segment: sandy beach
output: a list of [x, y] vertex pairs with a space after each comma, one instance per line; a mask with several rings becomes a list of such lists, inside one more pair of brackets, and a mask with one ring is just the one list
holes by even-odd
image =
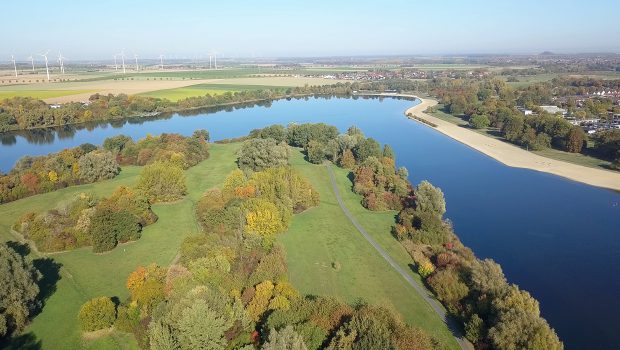
[[434, 129], [508, 166], [535, 170], [561, 176], [565, 178], [590, 185], [620, 191], [620, 172], [615, 172], [587, 167], [540, 156], [505, 142], [491, 138], [435, 117], [423, 112], [429, 107], [436, 105], [437, 101], [430, 99], [424, 99], [417, 97], [423, 102], [406, 110], [404, 114], [417, 116], [437, 125]]

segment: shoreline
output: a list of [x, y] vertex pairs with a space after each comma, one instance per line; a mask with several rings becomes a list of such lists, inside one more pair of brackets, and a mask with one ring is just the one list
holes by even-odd
[[[391, 96], [410, 97], [420, 99], [420, 103], [407, 109], [404, 113], [408, 118], [433, 129], [485, 155], [494, 159], [507, 166], [528, 169], [551, 174], [585, 184], [611, 190], [620, 191], [620, 172], [616, 172], [588, 167], [544, 157], [522, 149], [512, 144], [483, 135], [435, 117], [424, 112], [427, 108], [438, 104], [436, 100], [422, 98], [412, 95], [397, 94]], [[411, 117], [409, 115], [420, 117], [437, 126], [433, 127]], [[391, 95], [383, 94], [387, 97]]]

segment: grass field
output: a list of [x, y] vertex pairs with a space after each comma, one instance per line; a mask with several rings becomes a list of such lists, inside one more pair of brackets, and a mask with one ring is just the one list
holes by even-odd
[[167, 89], [148, 92], [139, 95], [157, 98], [165, 98], [172, 101], [176, 101], [191, 97], [203, 96], [208, 93], [213, 95], [220, 94], [227, 92], [233, 92], [253, 90], [262, 90], [284, 88], [279, 86], [228, 84], [198, 84], [185, 87], [172, 89]]
[[[152, 207], [159, 218], [158, 222], [146, 227], [140, 240], [120, 246], [105, 254], [93, 254], [90, 248], [83, 248], [69, 252], [50, 255], [56, 262], [62, 264], [61, 277], [57, 284], [57, 290], [47, 301], [42, 313], [36, 317], [27, 331], [34, 335], [45, 349], [78, 349], [82, 348], [103, 349], [133, 349], [138, 348], [133, 336], [116, 332], [93, 341], [84, 341], [79, 331], [76, 316], [81, 304], [91, 298], [102, 295], [117, 296], [122, 300], [128, 296], [125, 286], [125, 278], [139, 265], [144, 265], [153, 262], [163, 265], [168, 265], [176, 255], [181, 241], [198, 230], [193, 208], [194, 204], [201, 196], [205, 190], [223, 182], [226, 175], [235, 168], [235, 153], [238, 145], [212, 145], [212, 157], [187, 171], [188, 196], [184, 200], [170, 204], [159, 204]], [[9, 228], [20, 215], [28, 211], [40, 211], [52, 208], [59, 202], [81, 192], [92, 192], [101, 196], [109, 195], [117, 186], [134, 184], [140, 171], [140, 167], [125, 167], [117, 178], [99, 183], [72, 187], [50, 193], [27, 198], [0, 206], [0, 229], [2, 240], [14, 239], [10, 234]]]
[[[515, 88], [525, 87], [532, 84], [550, 81], [555, 78], [562, 77], [587, 77], [604, 80], [620, 79], [620, 74], [610, 71], [606, 72], [596, 71], [589, 72], [585, 72], [576, 74], [574, 73], [548, 73], [533, 75], [517, 76], [518, 82], [507, 82], [507, 84]], [[509, 76], [500, 76], [500, 79], [506, 80]]]
[[[279, 238], [286, 248], [290, 279], [303, 294], [330, 295], [351, 303], [361, 299], [371, 303], [385, 306], [401, 313], [406, 321], [427, 331], [448, 347], [456, 349], [458, 346], [448, 329], [430, 307], [374, 249], [356, 230], [341, 210], [332, 191], [327, 170], [324, 166], [311, 164], [305, 161], [300, 152], [293, 152], [292, 164], [308, 179], [321, 195], [321, 202], [319, 206], [295, 216], [289, 231]], [[390, 231], [396, 212], [372, 212], [363, 208], [360, 203], [361, 198], [352, 192], [347, 170], [334, 168], [340, 191], [347, 206], [351, 212], [375, 239], [405, 270], [410, 271], [411, 258], [401, 245], [391, 236]], [[336, 262], [342, 266], [337, 272], [331, 265]], [[411, 271], [412, 276], [419, 281], [419, 276]]]
[[30, 97], [40, 99], [44, 99], [65, 96], [92, 92], [92, 90], [24, 90], [7, 90], [9, 91], [0, 90], [0, 100], [19, 96], [24, 97]]

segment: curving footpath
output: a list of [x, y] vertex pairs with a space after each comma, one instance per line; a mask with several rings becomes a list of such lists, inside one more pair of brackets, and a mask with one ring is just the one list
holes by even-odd
[[391, 265], [394, 270], [399, 273], [430, 306], [440, 317], [449, 328], [460, 347], [465, 350], [473, 349], [472, 343], [465, 339], [458, 326], [454, 320], [446, 314], [446, 312], [442, 306], [429, 291], [418, 283], [401, 267], [394, 261], [391, 257], [365, 230], [357, 221], [354, 216], [350, 213], [341, 197], [332, 169], [330, 165], [326, 165], [329, 175], [331, 185], [336, 198], [341, 209], [349, 220], [355, 227], [360, 234], [366, 239], [383, 258], [387, 262]]

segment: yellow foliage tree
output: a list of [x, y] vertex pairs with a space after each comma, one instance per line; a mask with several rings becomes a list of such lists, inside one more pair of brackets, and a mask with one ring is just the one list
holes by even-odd
[[273, 295], [274, 286], [271, 281], [267, 280], [262, 282], [255, 287], [255, 294], [246, 309], [249, 317], [254, 321], [258, 321], [260, 317], [264, 312], [268, 310], [269, 303]]
[[58, 176], [57, 172], [53, 171], [49, 171], [48, 176], [50, 182], [54, 183], [58, 182]]
[[246, 232], [253, 232], [263, 236], [270, 236], [283, 231], [283, 227], [282, 218], [278, 209], [275, 204], [260, 198], [254, 198], [249, 200], [245, 203], [246, 213], [246, 227], [245, 225]]
[[223, 187], [223, 191], [230, 194], [234, 193], [236, 188], [244, 187], [246, 184], [246, 178], [243, 172], [239, 169], [235, 169], [229, 174], [225, 180]]

